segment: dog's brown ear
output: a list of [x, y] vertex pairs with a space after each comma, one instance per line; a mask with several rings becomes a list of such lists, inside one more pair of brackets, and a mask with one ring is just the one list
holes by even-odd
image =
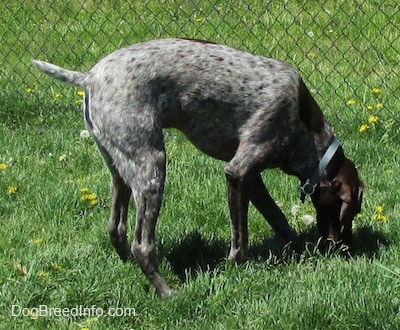
[[332, 182], [332, 187], [334, 191], [341, 200], [342, 202], [340, 210], [340, 217], [339, 219], [341, 223], [347, 213], [351, 200], [351, 190], [350, 186], [335, 178]]
[[348, 212], [350, 217], [353, 217], [361, 211], [361, 207], [363, 191], [364, 186], [359, 178], [357, 170], [353, 162], [345, 157], [345, 160], [340, 168], [339, 172], [332, 182], [332, 185], [337, 187], [337, 195], [342, 201], [340, 216], [340, 220], [342, 221]]
[[363, 194], [364, 186], [362, 182], [360, 181], [358, 186], [357, 186], [355, 190], [355, 194], [354, 194], [356, 198], [357, 202], [357, 212], [358, 214], [361, 210], [361, 207]]
[[335, 178], [332, 182], [332, 187], [336, 192], [338, 197], [341, 199], [342, 203], [340, 211], [340, 221], [342, 222], [344, 218], [348, 212], [350, 207], [352, 207], [352, 216], [360, 212], [361, 208], [362, 199], [363, 191], [363, 183], [359, 182], [353, 186], [347, 183], [341, 181]]

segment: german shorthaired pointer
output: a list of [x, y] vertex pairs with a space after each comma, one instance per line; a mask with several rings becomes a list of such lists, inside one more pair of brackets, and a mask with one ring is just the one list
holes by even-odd
[[[250, 200], [267, 220], [278, 236], [290, 240], [297, 236], [264, 185], [260, 174], [264, 169], [277, 167], [301, 180], [301, 196], [310, 195], [317, 212], [317, 225], [323, 239], [350, 245], [352, 238], [352, 220], [361, 209], [362, 185], [353, 162], [347, 159], [318, 106], [295, 69], [283, 62], [254, 55], [222, 45], [197, 40], [175, 39], [164, 39], [141, 43], [115, 51], [100, 61], [87, 73], [66, 70], [52, 64], [33, 60], [33, 64], [44, 73], [85, 90], [84, 116], [87, 127], [98, 146], [111, 172], [113, 185], [111, 213], [108, 227], [112, 243], [122, 260], [134, 258], [161, 297], [168, 297], [173, 293], [159, 272], [156, 259], [155, 228], [160, 209], [166, 173], [166, 159], [162, 129], [170, 126], [181, 130], [197, 148], [208, 155], [227, 162], [225, 169], [227, 183], [232, 238], [229, 259], [238, 262], [245, 261], [248, 253], [248, 206]], [[136, 225], [133, 243], [130, 249], [127, 240], [127, 212], [132, 194], [136, 205]]]

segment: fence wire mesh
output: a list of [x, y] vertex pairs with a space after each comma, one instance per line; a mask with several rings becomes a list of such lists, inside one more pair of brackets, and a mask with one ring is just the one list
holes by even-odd
[[[380, 125], [380, 135], [398, 139], [399, 134], [400, 74], [398, 65], [400, 61], [399, 4], [393, 0], [376, 0], [274, 1], [247, 0], [235, 1], [202, 0], [177, 1], [173, 0], [141, 1], [52, 0], [6, 1], [1, 3], [0, 34], [2, 42], [0, 61], [0, 112], [2, 121], [13, 125], [17, 124], [15, 107], [26, 108], [29, 116], [22, 120], [30, 120], [44, 111], [48, 100], [48, 108], [52, 107], [58, 92], [54, 82], [42, 76], [31, 67], [30, 58], [37, 58], [50, 61], [75, 70], [86, 70], [99, 59], [117, 48], [149, 39], [171, 37], [181, 37], [212, 40], [268, 57], [273, 57], [290, 63], [298, 69], [317, 100], [331, 121], [338, 123], [342, 132], [360, 133]], [[66, 89], [62, 88], [65, 102], [73, 102]]]

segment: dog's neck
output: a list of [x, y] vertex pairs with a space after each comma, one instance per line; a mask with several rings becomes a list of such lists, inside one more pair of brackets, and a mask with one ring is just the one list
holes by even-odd
[[303, 203], [306, 196], [310, 196], [314, 194], [321, 179], [332, 181], [337, 174], [345, 158], [343, 150], [338, 140], [333, 136], [332, 136], [328, 146], [326, 148], [325, 152], [319, 158], [319, 163], [315, 167], [311, 175], [305, 180], [301, 180], [300, 191], [300, 197]]
[[325, 170], [322, 174], [320, 178], [320, 180], [324, 180], [331, 181], [336, 177], [340, 169], [346, 158], [343, 150], [340, 144], [338, 148], [338, 149], [332, 157]]

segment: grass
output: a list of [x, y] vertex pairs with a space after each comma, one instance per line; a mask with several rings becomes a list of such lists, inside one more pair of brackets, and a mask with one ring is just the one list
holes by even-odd
[[[272, 2], [266, 7], [262, 1], [241, 1], [231, 7], [224, 3], [202, 2], [194, 7], [188, 3], [180, 7], [173, 2], [149, 2], [145, 7], [139, 0], [129, 9], [126, 1], [111, 7], [107, 1], [96, 7], [93, 2], [59, 1], [17, 1], [1, 5], [4, 13], [0, 30], [4, 45], [0, 58], [0, 238], [0, 329], [11, 329], [164, 329], [208, 328], [225, 329], [338, 329], [397, 329], [400, 322], [400, 246], [399, 241], [400, 231], [398, 195], [399, 178], [399, 117], [395, 111], [399, 106], [399, 77], [393, 69], [398, 62], [400, 50], [395, 47], [396, 35], [393, 13], [397, 2], [386, 0], [384, 12], [372, 2], [327, 1], [323, 8], [313, 2], [306, 4], [301, 15], [295, 15], [303, 5], [299, 2]], [[315, 216], [310, 202], [300, 206], [297, 190], [298, 181], [275, 170], [264, 173], [264, 180], [294, 227], [300, 232], [300, 239], [289, 246], [275, 239], [264, 219], [251, 207], [249, 224], [251, 260], [237, 267], [226, 261], [230, 235], [223, 168], [224, 164], [200, 154], [177, 130], [165, 131], [168, 156], [168, 174], [162, 210], [157, 228], [158, 251], [161, 271], [178, 293], [167, 301], [159, 300], [138, 267], [120, 262], [110, 243], [106, 228], [110, 202], [109, 189], [110, 178], [93, 142], [80, 136], [83, 126], [77, 90], [45, 78], [30, 68], [29, 57], [45, 59], [76, 69], [86, 69], [98, 59], [117, 47], [159, 36], [182, 36], [210, 39], [289, 61], [299, 68], [342, 142], [348, 155], [358, 166], [366, 186], [362, 214], [354, 221], [355, 253], [350, 259], [344, 259], [334, 253], [323, 255], [315, 248], [318, 237], [315, 226], [304, 221], [304, 216]], [[78, 317], [40, 317], [39, 306], [73, 309], [82, 306], [92, 310]], [[12, 305], [24, 307], [26, 316], [12, 317]], [[96, 315], [93, 311], [104, 311], [125, 312], [125, 316]], [[95, 40], [86, 30], [97, 32]], [[132, 228], [134, 209], [132, 205], [130, 215]], [[363, 124], [369, 127], [363, 132], [358, 131]], [[377, 116], [379, 120], [370, 122], [371, 116]]]

